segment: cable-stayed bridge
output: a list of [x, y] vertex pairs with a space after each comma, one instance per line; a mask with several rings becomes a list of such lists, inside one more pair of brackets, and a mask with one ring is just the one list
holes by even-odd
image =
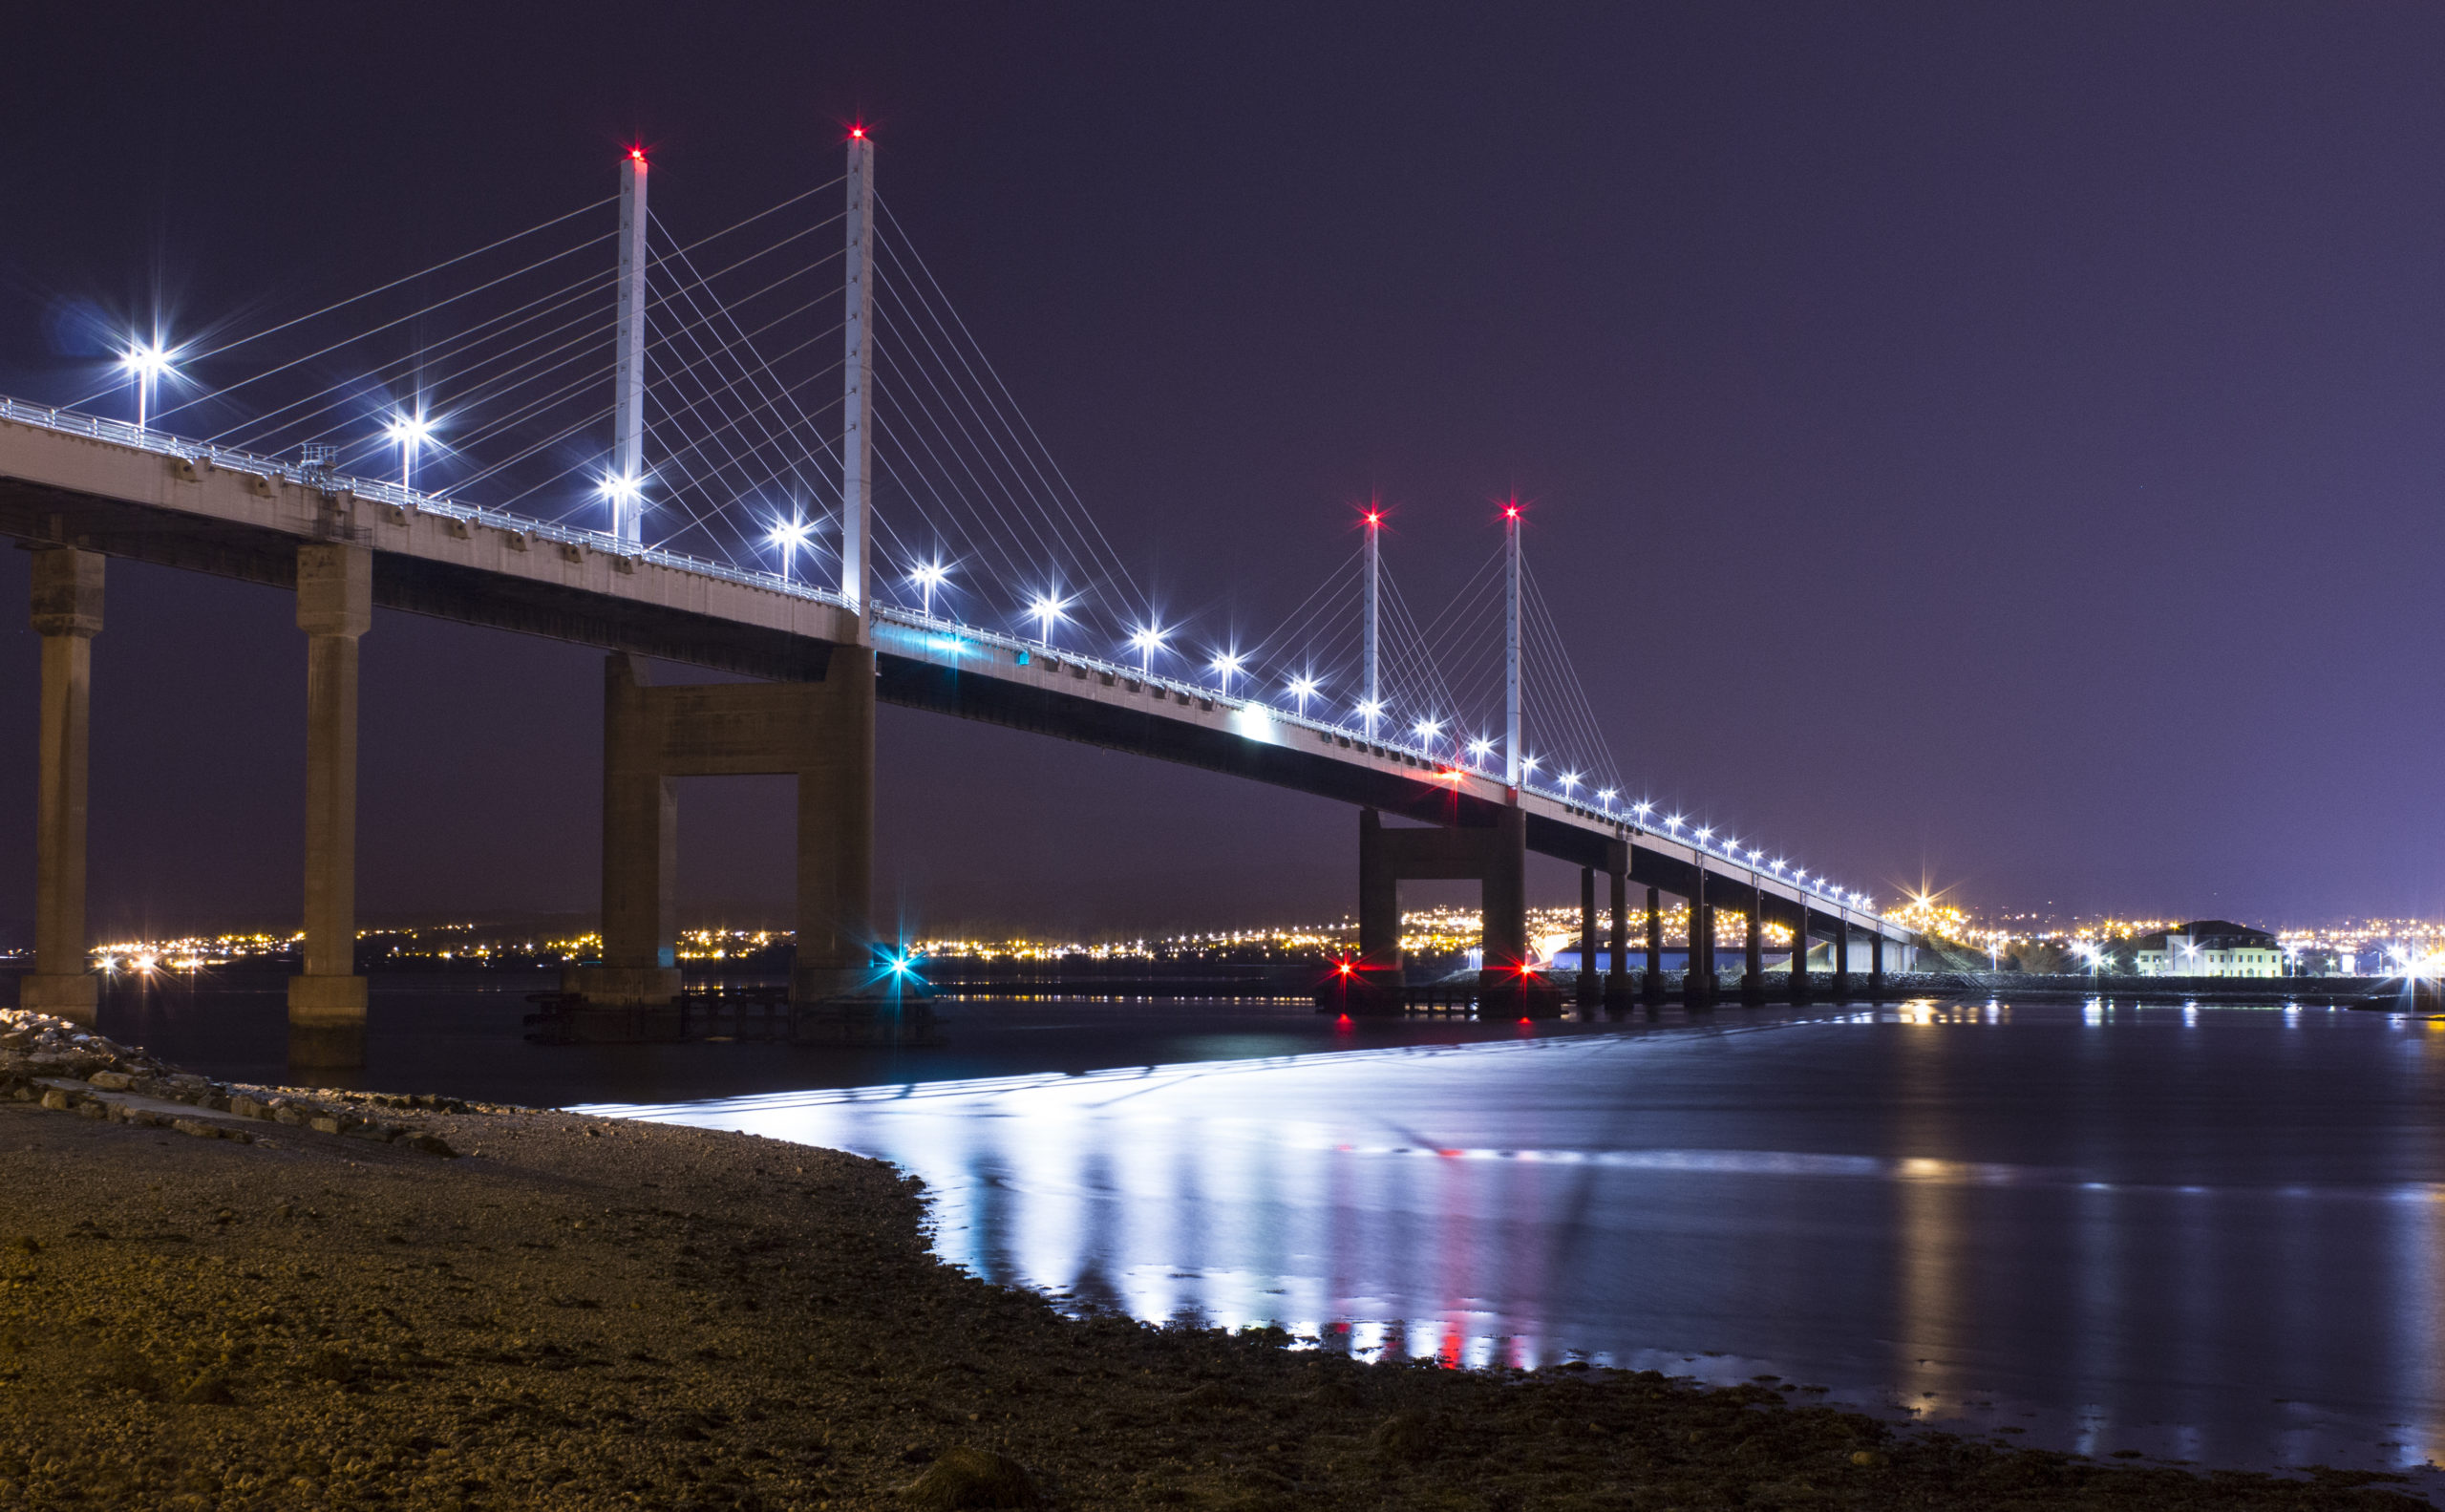
[[[1486, 912], [1481, 1003], [1536, 1015], [1560, 1012], [1562, 995], [1534, 970], [1526, 931], [1525, 858], [1532, 850], [1583, 867], [1583, 951], [1584, 1006], [1660, 992], [1660, 894], [1690, 902], [1690, 998], [1712, 996], [1718, 909], [1742, 920], [1745, 995], [1761, 994], [1768, 936], [1830, 942], [1838, 994], [1858, 966], [1881, 988], [1890, 951], [1905, 966], [1917, 937], [1824, 872], [1646, 802], [1612, 756], [1522, 550], [1519, 507], [1504, 506], [1500, 547], [1428, 619], [1413, 612], [1384, 561], [1381, 513], [1365, 511], [1354, 549], [1265, 636], [1243, 644], [1196, 623], [1167, 623], [1123, 563], [874, 188], [874, 143], [854, 132], [843, 175], [715, 232], [682, 241], [648, 208], [647, 159], [631, 152], [612, 195], [422, 270], [249, 332], [173, 344], [159, 330], [125, 340], [107, 384], [58, 405], [0, 398], [0, 531], [35, 549], [32, 619], [43, 640], [36, 958], [24, 1004], [89, 1019], [96, 997], [84, 942], [85, 752], [91, 637], [103, 628], [103, 562], [115, 556], [293, 588], [308, 663], [305, 966], [289, 996], [294, 1023], [361, 1023], [365, 984], [354, 972], [356, 646], [377, 606], [602, 647], [606, 662], [603, 961], [573, 971], [570, 987], [597, 1003], [666, 1002], [676, 992], [673, 777], [777, 772], [798, 777], [798, 952], [793, 997], [859, 1012], [896, 969], [870, 919], [875, 702], [882, 700], [1235, 774], [1359, 805], [1361, 949], [1327, 986], [1355, 1012], [1401, 1007], [1398, 884], [1426, 877], [1478, 880]], [[651, 687], [641, 658], [694, 664], [759, 681]], [[1644, 912], [1646, 970], [1631, 971], [1633, 913]], [[1598, 881], [1609, 882], [1609, 939], [1599, 939]]]

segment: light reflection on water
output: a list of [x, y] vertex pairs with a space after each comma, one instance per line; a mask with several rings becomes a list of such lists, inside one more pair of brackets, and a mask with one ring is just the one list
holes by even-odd
[[1725, 1382], [1769, 1372], [1860, 1406], [2100, 1455], [2120, 1449], [2224, 1465], [2421, 1466], [2445, 1437], [2444, 1044], [2426, 1021], [2345, 1012], [1917, 1003], [1771, 1023], [1354, 1053], [595, 1109], [855, 1150], [899, 1162], [932, 1187], [939, 1253], [985, 1277], [1151, 1320], [1280, 1324], [1332, 1348], [1474, 1365], [1537, 1365], [1568, 1355]]

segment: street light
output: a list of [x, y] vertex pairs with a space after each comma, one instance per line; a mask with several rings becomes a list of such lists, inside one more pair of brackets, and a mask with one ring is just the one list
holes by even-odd
[[1431, 756], [1435, 739], [1439, 735], [1441, 724], [1440, 720], [1421, 719], [1414, 724], [1414, 733], [1421, 741], [1421, 749]]
[[1167, 632], [1158, 625], [1151, 624], [1133, 631], [1128, 644], [1139, 652], [1141, 659], [1141, 674], [1151, 674], [1151, 657], [1158, 650], [1164, 649]]
[[385, 436], [398, 446], [400, 457], [400, 481], [403, 489], [413, 488], [413, 461], [415, 454], [432, 436], [435, 425], [420, 412], [413, 415], [403, 411], [395, 414], [386, 429]]
[[1221, 692], [1228, 696], [1232, 678], [1241, 671], [1244, 659], [1235, 651], [1227, 651], [1215, 656], [1210, 668], [1219, 673], [1221, 678]]
[[1356, 711], [1362, 718], [1367, 735], [1371, 740], [1374, 734], [1375, 722], [1384, 711], [1384, 704], [1378, 700], [1365, 700], [1356, 705]]
[[171, 373], [176, 352], [161, 347], [158, 340], [144, 342], [131, 339], [129, 350], [120, 357], [120, 365], [129, 372], [137, 393], [137, 426], [139, 432], [147, 428], [151, 393], [158, 379]]
[[1488, 737], [1479, 737], [1469, 740], [1466, 751], [1473, 761], [1480, 762], [1489, 757], [1493, 750], [1494, 742]]
[[932, 619], [931, 603], [935, 589], [945, 582], [947, 574], [947, 567], [937, 560], [929, 564], [922, 564], [911, 571], [908, 578], [921, 588], [923, 617]]
[[1052, 627], [1056, 622], [1066, 618], [1065, 610], [1069, 601], [1053, 593], [1038, 594], [1029, 605], [1028, 614], [1038, 622], [1040, 643], [1049, 645]]
[[1319, 692], [1319, 683], [1311, 675], [1293, 678], [1288, 685], [1288, 691], [1297, 701], [1298, 711], [1303, 717], [1307, 713], [1308, 701]]
[[[626, 540], [623, 522], [641, 507], [643, 479], [625, 473], [606, 473], [599, 485], [598, 492], [610, 503], [612, 511], [612, 536]], [[786, 526], [777, 526], [770, 539], [779, 540]], [[785, 552], [783, 578], [788, 578], [787, 556]]]
[[[789, 580], [792, 561], [797, 551], [808, 547], [815, 524], [802, 516], [796, 516], [786, 521], [776, 521], [767, 536], [767, 543], [780, 547], [783, 558], [783, 574], [785, 582]], [[631, 486], [627, 497], [634, 498], [635, 491]]]

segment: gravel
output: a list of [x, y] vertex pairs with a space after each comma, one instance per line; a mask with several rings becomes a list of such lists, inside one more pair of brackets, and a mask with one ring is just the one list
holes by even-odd
[[375, 1508], [1227, 1507], [1232, 1508], [2099, 1507], [2413, 1508], [2394, 1478], [2326, 1471], [2306, 1480], [2093, 1460], [1890, 1427], [1777, 1385], [1710, 1391], [1657, 1375], [1580, 1369], [1477, 1373], [1349, 1360], [1264, 1330], [1238, 1333], [1061, 1315], [1041, 1298], [982, 1283], [930, 1256], [923, 1187], [881, 1162], [743, 1136], [421, 1097], [218, 1084], [37, 1015], [0, 1013], [0, 1507]]

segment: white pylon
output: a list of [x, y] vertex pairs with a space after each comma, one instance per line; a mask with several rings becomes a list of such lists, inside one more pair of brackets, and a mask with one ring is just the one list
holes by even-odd
[[626, 544], [641, 544], [643, 470], [648, 201], [647, 196], [647, 162], [641, 148], [633, 148], [622, 164], [618, 246], [619, 269], [615, 336], [614, 440], [610, 475], [603, 490], [612, 505], [612, 537]]
[[873, 286], [873, 144], [861, 126], [852, 128], [847, 144], [847, 201], [845, 264], [843, 475], [840, 591], [860, 619], [861, 640], [870, 639], [865, 613], [870, 586], [872, 484]]

